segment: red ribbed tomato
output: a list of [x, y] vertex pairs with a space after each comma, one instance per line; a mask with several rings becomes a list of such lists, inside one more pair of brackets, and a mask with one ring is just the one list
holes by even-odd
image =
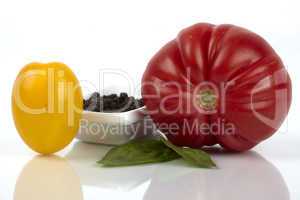
[[143, 76], [142, 83], [142, 94], [147, 110], [159, 129], [176, 145], [195, 147], [218, 144], [229, 150], [238, 151], [248, 150], [272, 135], [279, 127], [287, 115], [291, 101], [291, 84], [289, 76], [280, 58], [268, 43], [258, 35], [246, 29], [232, 25], [216, 25], [201, 23], [187, 28], [181, 31], [176, 38], [168, 43], [151, 59]]

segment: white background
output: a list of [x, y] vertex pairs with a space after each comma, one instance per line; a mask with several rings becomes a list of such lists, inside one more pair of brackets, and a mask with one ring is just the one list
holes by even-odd
[[[274, 48], [283, 60], [291, 76], [293, 85], [293, 102], [287, 122], [275, 136], [255, 149], [278, 169], [283, 177], [288, 188], [289, 198], [295, 200], [300, 198], [300, 176], [299, 169], [300, 165], [299, 106], [300, 99], [298, 91], [300, 67], [300, 22], [299, 1], [263, 1], [259, 0], [243, 1], [217, 1], [213, 0], [177, 1], [173, 0], [123, 1], [112, 0], [108, 1], [92, 0], [79, 1], [47, 0], [0, 0], [0, 112], [0, 200], [12, 199], [17, 178], [22, 168], [35, 154], [28, 149], [22, 142], [14, 128], [11, 115], [10, 104], [10, 99], [13, 82], [19, 70], [26, 64], [33, 61], [47, 62], [52, 61], [60, 61], [71, 67], [84, 86], [86, 94], [101, 86], [112, 89], [125, 90], [124, 80], [118, 79], [99, 80], [99, 70], [104, 69], [120, 69], [127, 72], [138, 86], [148, 61], [157, 50], [168, 41], [174, 38], [181, 29], [198, 22], [206, 22], [218, 24], [225, 23], [230, 23], [245, 27], [263, 36]], [[113, 196], [108, 191], [113, 191], [117, 186], [104, 191], [100, 187], [96, 189], [85, 187], [83, 182], [82, 189], [86, 199], [100, 198], [104, 195], [103, 199], [113, 199], [118, 197]], [[137, 189], [130, 193], [119, 193], [125, 198], [127, 194], [132, 199], [142, 199], [145, 191]], [[214, 199], [198, 192], [195, 199]], [[251, 173], [252, 162], [245, 166], [245, 173]], [[219, 162], [227, 163], [221, 157]], [[215, 188], [215, 193], [223, 189]], [[208, 188], [207, 183], [202, 184]], [[147, 184], [142, 186], [147, 189]], [[197, 189], [197, 184], [192, 188]], [[82, 182], [83, 177], [79, 176]]]

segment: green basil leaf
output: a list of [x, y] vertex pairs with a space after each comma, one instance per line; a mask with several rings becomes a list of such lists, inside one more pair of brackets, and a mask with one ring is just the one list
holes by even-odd
[[167, 146], [161, 141], [152, 139], [148, 139], [146, 140], [134, 140], [122, 145], [113, 148], [104, 156], [102, 160], [98, 161], [97, 163], [110, 167], [117, 166], [126, 166], [143, 164], [150, 163], [154, 163], [170, 161], [181, 157], [178, 154]]
[[203, 151], [199, 149], [195, 149], [186, 147], [182, 147], [176, 146], [164, 138], [161, 138], [161, 141], [167, 146], [172, 149], [176, 152], [185, 160], [191, 164], [203, 168], [209, 168], [216, 167], [216, 165], [211, 158], [210, 155]]

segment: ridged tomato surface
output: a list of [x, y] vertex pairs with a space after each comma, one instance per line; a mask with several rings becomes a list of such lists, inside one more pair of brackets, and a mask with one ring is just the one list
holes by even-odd
[[269, 137], [280, 127], [288, 112], [291, 101], [291, 82], [288, 74], [280, 58], [268, 43], [258, 35], [246, 29], [232, 25], [216, 25], [201, 23], [187, 28], [181, 31], [176, 38], [168, 43], [158, 51], [150, 61], [142, 79], [142, 95], [148, 111], [157, 126], [174, 144], [193, 147], [218, 144], [230, 150], [239, 151], [247, 150]]

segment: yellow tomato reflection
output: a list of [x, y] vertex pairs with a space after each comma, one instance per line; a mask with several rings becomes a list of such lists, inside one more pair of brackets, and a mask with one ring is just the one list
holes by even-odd
[[28, 162], [24, 168], [19, 176], [15, 187], [14, 200], [65, 200], [69, 199], [76, 200], [82, 200], [83, 198], [80, 182], [79, 178], [73, 169], [65, 159], [55, 156], [37, 156], [32, 160]]

